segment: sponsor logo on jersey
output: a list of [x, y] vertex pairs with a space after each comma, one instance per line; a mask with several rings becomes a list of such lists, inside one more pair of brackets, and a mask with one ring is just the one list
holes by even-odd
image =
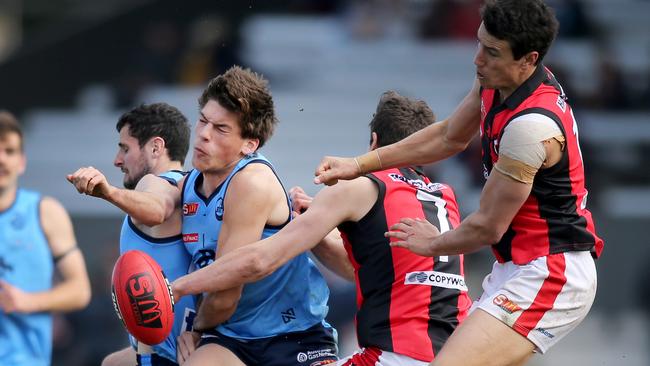
[[162, 313], [159, 307], [159, 303], [155, 298], [155, 290], [152, 277], [149, 272], [143, 272], [132, 275], [127, 281], [126, 286], [126, 292], [129, 298], [130, 307], [133, 311], [135, 320], [138, 325], [149, 328], [162, 328], [162, 322], [160, 318]]
[[522, 308], [515, 303], [508, 299], [506, 295], [502, 294], [499, 294], [493, 298], [493, 303], [498, 306], [505, 311], [510, 314], [522, 310]]
[[335, 350], [328, 348], [317, 350], [310, 350], [303, 352], [299, 352], [296, 357], [297, 361], [301, 363], [314, 360], [321, 358], [328, 357], [333, 358], [329, 360], [323, 360], [315, 362], [310, 364], [310, 366], [317, 366], [322, 365], [331, 364], [336, 362], [335, 358], [336, 358]]
[[198, 242], [199, 234], [197, 233], [190, 233], [186, 234], [183, 234], [183, 242], [186, 243], [191, 243]]
[[394, 173], [389, 173], [388, 175], [390, 179], [396, 182], [400, 182], [408, 184], [415, 187], [415, 188], [424, 190], [428, 192], [433, 192], [442, 190], [446, 187], [444, 184], [438, 183], [427, 183], [420, 179], [409, 179], [400, 174]]
[[184, 203], [183, 206], [183, 216], [191, 216], [196, 214], [198, 210], [199, 204], [200, 203], [192, 202], [190, 203]]
[[215, 211], [215, 216], [218, 221], [222, 221], [223, 220], [224, 206], [223, 199], [221, 196], [217, 201]]
[[435, 271], [420, 271], [418, 272], [410, 272], [406, 274], [404, 284], [407, 285], [422, 285], [439, 287], [464, 291], [468, 290], [464, 280], [464, 277], [459, 275]]

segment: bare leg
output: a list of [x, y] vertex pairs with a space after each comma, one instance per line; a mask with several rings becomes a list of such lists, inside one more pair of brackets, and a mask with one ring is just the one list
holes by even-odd
[[100, 366], [133, 366], [137, 363], [135, 350], [131, 347], [127, 347], [123, 349], [112, 353], [105, 357]]
[[207, 344], [198, 348], [192, 353], [187, 361], [183, 366], [246, 366], [242, 361], [229, 350], [222, 346], [215, 344]]
[[476, 309], [467, 318], [452, 334], [434, 360], [430, 365], [435, 366], [520, 366], [525, 364], [533, 354], [535, 347], [533, 343], [496, 318], [480, 309]]

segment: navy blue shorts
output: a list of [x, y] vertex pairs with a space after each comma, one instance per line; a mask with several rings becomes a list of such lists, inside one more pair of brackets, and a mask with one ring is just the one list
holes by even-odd
[[178, 364], [164, 357], [160, 356], [156, 354], [149, 354], [145, 355], [137, 354], [137, 366], [178, 366]]
[[304, 331], [293, 332], [267, 338], [255, 339], [238, 339], [229, 337], [213, 330], [203, 334], [199, 347], [208, 344], [218, 344], [229, 350], [248, 366], [262, 365], [267, 366], [317, 366], [329, 364], [335, 364], [338, 359], [337, 354], [338, 353], [336, 336], [334, 329], [318, 324]]

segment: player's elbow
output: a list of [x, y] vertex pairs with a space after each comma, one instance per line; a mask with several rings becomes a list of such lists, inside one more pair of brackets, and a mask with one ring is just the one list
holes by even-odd
[[269, 259], [262, 251], [253, 249], [249, 253], [247, 262], [245, 268], [246, 268], [245, 275], [244, 275], [248, 282], [253, 282], [261, 279], [267, 276], [274, 271], [273, 264]]
[[455, 155], [465, 150], [469, 144], [470, 141], [468, 141], [457, 139], [452, 139], [448, 138], [446, 139], [445, 140], [445, 145], [447, 152], [446, 156], [450, 156]]
[[502, 230], [497, 226], [493, 224], [487, 220], [482, 220], [479, 215], [473, 217], [474, 220], [468, 220], [469, 225], [474, 234], [473, 236], [477, 242], [486, 245], [492, 245], [498, 243], [501, 239], [505, 232], [505, 230]]
[[152, 227], [160, 225], [164, 223], [165, 219], [164, 215], [158, 215], [154, 213], [151, 214], [145, 217], [141, 218], [140, 223], [144, 224], [145, 226]]
[[77, 293], [76, 291], [75, 298], [70, 309], [71, 311], [84, 309], [88, 306], [91, 300], [92, 295], [92, 291], [90, 286], [87, 282], [86, 284], [78, 286]]
[[174, 205], [173, 201], [169, 200], [163, 200], [157, 202], [149, 208], [143, 216], [139, 221], [143, 224], [147, 226], [152, 227], [163, 224], [167, 219], [174, 211]]
[[486, 225], [481, 229], [481, 234], [482, 240], [480, 241], [486, 245], [493, 245], [497, 243], [501, 240], [507, 229], [508, 228], [501, 228], [496, 225]]
[[501, 239], [503, 235], [504, 234], [495, 230], [485, 230], [487, 231], [483, 233], [483, 240], [480, 240], [487, 245], [492, 245], [498, 243]]

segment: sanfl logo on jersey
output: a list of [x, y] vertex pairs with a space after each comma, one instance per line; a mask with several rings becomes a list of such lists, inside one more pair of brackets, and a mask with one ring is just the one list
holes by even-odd
[[196, 214], [198, 210], [199, 204], [195, 202], [190, 202], [192, 203], [187, 203], [183, 204], [183, 215], [186, 216], [191, 216]]
[[409, 179], [404, 176], [400, 174], [393, 173], [389, 173], [388, 176], [390, 179], [396, 182], [402, 182], [410, 185], [416, 188], [429, 192], [434, 192], [442, 190], [446, 187], [444, 184], [438, 183], [427, 183], [420, 179]]

